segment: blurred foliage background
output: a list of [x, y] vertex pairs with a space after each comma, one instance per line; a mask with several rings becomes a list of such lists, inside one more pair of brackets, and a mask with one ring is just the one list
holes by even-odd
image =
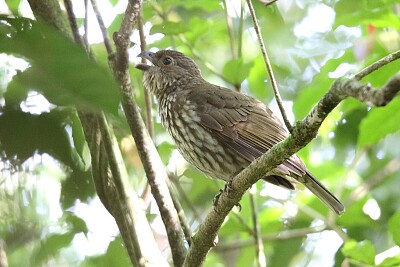
[[[49, 39], [44, 42], [35, 24], [28, 18], [33, 18], [27, 1], [10, 0], [0, 4], [0, 153], [0, 253], [7, 256], [8, 266], [131, 266], [114, 221], [98, 200], [91, 178], [90, 157], [81, 126], [73, 107], [106, 111], [112, 123], [129, 172], [131, 186], [138, 195], [146, 195], [146, 178], [132, 137], [120, 107], [117, 87], [107, 66], [107, 56], [94, 16], [89, 8], [89, 40], [97, 63], [89, 60], [82, 49], [47, 28]], [[318, 137], [298, 153], [310, 170], [346, 205], [347, 211], [342, 217], [336, 217], [308, 191], [292, 192], [259, 182], [251, 188], [264, 242], [264, 252], [268, 266], [400, 266], [400, 133], [400, 101], [398, 97], [385, 107], [373, 109], [353, 99], [347, 99], [330, 114], [320, 129]], [[264, 40], [272, 62], [287, 112], [292, 122], [302, 119], [329, 88], [335, 78], [354, 73], [390, 53], [400, 49], [400, 4], [395, 0], [366, 0], [356, 1], [334, 0], [281, 0], [267, 7], [260, 1], [253, 1]], [[279, 115], [249, 13], [244, 1], [236, 0], [158, 1], [143, 1], [143, 24], [148, 48], [152, 50], [171, 48], [185, 53], [198, 63], [206, 80], [253, 96], [267, 104]], [[184, 162], [167, 133], [163, 130], [153, 102], [154, 142], [173, 179], [176, 192], [194, 232], [211, 207], [212, 199], [223, 184], [204, 177], [201, 173]], [[251, 201], [246, 194], [241, 201], [242, 211], [233, 210], [220, 231], [218, 244], [208, 256], [205, 266], [256, 266]], [[98, 4], [110, 35], [119, 29], [127, 1], [109, 0]], [[137, 101], [145, 118], [145, 103], [140, 71], [134, 68], [140, 48], [139, 34], [136, 29], [132, 37], [131, 58], [132, 62], [131, 75]], [[146, 198], [148, 217], [160, 247], [168, 258], [167, 239], [155, 202]], [[366, 77], [363, 81], [379, 88], [400, 69], [400, 62], [396, 61]], [[83, 1], [73, 1], [76, 15], [83, 32], [84, 12]]]

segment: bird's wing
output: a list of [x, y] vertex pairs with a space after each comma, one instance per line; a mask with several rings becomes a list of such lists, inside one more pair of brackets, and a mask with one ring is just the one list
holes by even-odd
[[[196, 90], [191, 90], [186, 99], [195, 104], [196, 112], [200, 119], [200, 123], [205, 129], [214, 133], [214, 134], [225, 147], [229, 147], [239, 155], [250, 162], [259, 157], [271, 148], [272, 146], [286, 138], [287, 133], [279, 119], [262, 103], [248, 96], [223, 88], [208, 83], [201, 86], [196, 85]], [[305, 166], [297, 156], [293, 156], [277, 167], [282, 174], [291, 175], [296, 177], [300, 177], [304, 175], [306, 171]]]

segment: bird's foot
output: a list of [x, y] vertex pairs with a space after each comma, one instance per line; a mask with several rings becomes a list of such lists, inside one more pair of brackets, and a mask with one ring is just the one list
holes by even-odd
[[225, 185], [224, 190], [229, 196], [230, 191], [231, 193], [233, 189], [232, 188], [233, 178], [232, 178], [228, 180]]
[[225, 192], [229, 195], [229, 194], [232, 190], [232, 179], [229, 179], [227, 183], [225, 183], [224, 189], [219, 189], [219, 191], [215, 197], [214, 197], [213, 201], [213, 205], [215, 208], [218, 204], [219, 199], [222, 193]]
[[[229, 194], [233, 191], [232, 186], [233, 179], [229, 179], [226, 184], [225, 183], [224, 189], [220, 189], [216, 196], [215, 196], [213, 200], [213, 204], [214, 210], [218, 213], [217, 207], [218, 203], [219, 200], [222, 194], [222, 193], [226, 192], [229, 198]], [[240, 204], [241, 203], [238, 203], [234, 205], [237, 207], [238, 207], [239, 212], [240, 212], [242, 208]]]
[[219, 191], [215, 197], [214, 198], [212, 202], [214, 209], [216, 209], [216, 207], [218, 204], [219, 199], [221, 195], [224, 191], [223, 189], [219, 189]]

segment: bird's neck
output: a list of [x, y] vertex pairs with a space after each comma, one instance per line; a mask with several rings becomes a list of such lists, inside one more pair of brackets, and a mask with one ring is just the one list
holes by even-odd
[[159, 103], [163, 99], [171, 95], [190, 89], [188, 85], [191, 85], [205, 82], [202, 77], [199, 77], [191, 75], [160, 75], [156, 74], [151, 75], [150, 73], [145, 73], [143, 80], [144, 85], [146, 89], [150, 90], [153, 95], [155, 95]]

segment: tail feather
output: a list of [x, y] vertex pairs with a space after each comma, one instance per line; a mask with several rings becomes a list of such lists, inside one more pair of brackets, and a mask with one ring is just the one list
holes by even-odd
[[304, 181], [301, 181], [308, 189], [337, 214], [340, 215], [345, 211], [345, 209], [344, 205], [315, 178], [308, 170], [306, 176], [303, 177]]

